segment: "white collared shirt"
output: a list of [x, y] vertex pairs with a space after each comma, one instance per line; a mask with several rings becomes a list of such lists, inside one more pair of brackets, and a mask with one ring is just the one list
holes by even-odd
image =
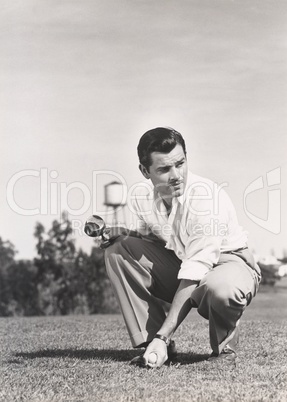
[[206, 273], [217, 263], [221, 252], [235, 250], [247, 245], [247, 233], [239, 226], [235, 210], [229, 197], [222, 187], [211, 181], [189, 172], [184, 193], [181, 197], [173, 197], [171, 211], [169, 216], [162, 199], [154, 188], [146, 184], [138, 188], [134, 194], [131, 203], [136, 219], [136, 230], [143, 236], [154, 235], [165, 243], [165, 247], [174, 251], [177, 256], [182, 262], [178, 277], [180, 279], [201, 280]]

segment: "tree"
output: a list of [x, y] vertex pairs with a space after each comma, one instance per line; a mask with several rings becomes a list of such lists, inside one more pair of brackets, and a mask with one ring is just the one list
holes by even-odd
[[3, 241], [1, 237], [0, 238], [0, 269], [3, 270], [12, 263], [14, 262], [14, 259], [17, 252], [13, 244], [9, 241]]
[[39, 221], [36, 225], [34, 233], [36, 240], [37, 257], [33, 261], [25, 260], [15, 261], [16, 250], [12, 242], [0, 240], [0, 316], [16, 315], [24, 316], [29, 315], [56, 315], [102, 313], [118, 312], [118, 307], [112, 292], [106, 272], [104, 260], [104, 251], [95, 246], [89, 255], [81, 249], [77, 250], [73, 236], [72, 225], [68, 218], [67, 214], [63, 213], [61, 222], [54, 220], [50, 229], [46, 232], [45, 228]]
[[88, 306], [89, 312], [93, 314], [100, 313], [114, 313], [119, 311], [118, 305], [113, 294], [110, 283], [106, 273], [104, 258], [104, 251], [98, 247], [93, 247], [90, 256], [81, 250], [80, 250], [77, 256], [76, 263], [76, 271], [78, 274], [78, 284], [83, 286], [79, 288], [85, 293]]
[[19, 261], [14, 261], [9, 267], [7, 271], [6, 282], [6, 286], [9, 291], [9, 301], [7, 304], [6, 315], [11, 316], [31, 316], [39, 314], [38, 297], [38, 292], [36, 279], [37, 269], [30, 260], [21, 260]]
[[74, 263], [76, 255], [76, 250], [72, 233], [72, 226], [66, 213], [62, 213], [62, 222], [54, 220], [51, 228], [46, 235], [44, 226], [37, 222], [34, 234], [37, 240], [36, 248], [39, 257], [34, 259], [34, 263], [38, 270], [37, 275], [39, 293], [40, 297], [39, 304], [42, 314], [48, 315], [57, 314], [68, 314], [72, 312], [74, 308], [71, 282], [74, 274]]
[[62, 214], [62, 222], [53, 221], [51, 229], [46, 234], [44, 226], [40, 223], [37, 223], [34, 234], [37, 240], [37, 247], [38, 257], [34, 259], [34, 263], [37, 268], [38, 291], [39, 297], [39, 306], [41, 313], [45, 315], [99, 313], [117, 311], [117, 304], [112, 293], [106, 273], [104, 261], [104, 252], [97, 247], [93, 247], [90, 256], [81, 249], [77, 250], [74, 243], [72, 225], [68, 218], [67, 214]]
[[14, 259], [17, 252], [13, 244], [9, 241], [3, 241], [0, 236], [0, 316], [7, 316], [9, 310], [8, 306], [11, 298], [10, 293], [10, 288], [7, 281], [7, 275], [9, 267], [16, 261]]

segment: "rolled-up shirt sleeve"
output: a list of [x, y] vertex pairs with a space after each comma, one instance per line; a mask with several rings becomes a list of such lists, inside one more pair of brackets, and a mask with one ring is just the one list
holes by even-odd
[[209, 236], [211, 237], [194, 238], [186, 247], [186, 257], [182, 259], [182, 263], [178, 275], [178, 279], [188, 279], [198, 281], [200, 281], [204, 276], [218, 261], [220, 254], [220, 247], [221, 239], [217, 237]]

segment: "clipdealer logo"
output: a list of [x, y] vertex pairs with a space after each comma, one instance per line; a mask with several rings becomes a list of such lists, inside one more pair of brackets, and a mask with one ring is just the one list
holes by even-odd
[[[46, 167], [39, 170], [29, 169], [18, 172], [13, 175], [7, 183], [6, 194], [7, 203], [12, 210], [18, 214], [24, 216], [47, 215], [59, 215], [62, 211], [66, 211], [70, 216], [78, 216], [86, 213], [92, 204], [93, 211], [97, 211], [97, 195], [98, 179], [100, 175], [107, 175], [112, 176], [123, 183], [123, 200], [127, 198], [127, 187], [121, 175], [113, 171], [106, 170], [96, 171], [92, 171], [92, 190], [84, 183], [77, 181], [68, 184], [65, 182], [58, 182], [54, 181], [50, 182], [50, 179], [54, 180], [58, 178], [59, 174], [56, 170], [49, 171]], [[35, 208], [23, 208], [20, 204], [16, 202], [15, 189], [18, 183], [23, 179], [29, 177], [34, 177], [39, 179], [39, 183], [40, 197], [39, 206]], [[69, 193], [74, 190], [80, 191], [83, 201], [80, 208], [71, 208], [69, 201]]]
[[[122, 185], [122, 204], [127, 206], [132, 214], [136, 214], [132, 201], [139, 196], [135, 196], [136, 189], [143, 188], [148, 192], [152, 191], [153, 186], [146, 182], [142, 182], [136, 183], [128, 188], [127, 184], [122, 175], [114, 171], [108, 170], [92, 171], [92, 190], [84, 183], [77, 181], [68, 184], [64, 182], [55, 181], [59, 176], [58, 172], [54, 169], [49, 172], [48, 168], [41, 168], [40, 170], [28, 169], [17, 172], [8, 181], [6, 190], [6, 197], [9, 207], [15, 212], [20, 215], [26, 216], [45, 215], [59, 215], [65, 210], [70, 216], [79, 216], [87, 213], [91, 205], [93, 213], [103, 213], [106, 215], [112, 214], [112, 211], [99, 211], [97, 207], [98, 192], [98, 181], [101, 175], [112, 176], [118, 180]], [[266, 230], [274, 234], [279, 234], [281, 229], [281, 168], [279, 167], [266, 173], [266, 183], [264, 186], [264, 176], [262, 175], [251, 182], [246, 188], [243, 194], [243, 205], [244, 211], [248, 218], [257, 225]], [[40, 199], [38, 207], [34, 208], [24, 208], [21, 204], [16, 202], [15, 189], [18, 183], [23, 179], [28, 177], [33, 177], [39, 180]], [[248, 196], [258, 191], [258, 196], [266, 197], [266, 189], [268, 199], [266, 207], [267, 215], [267, 219], [255, 215], [248, 207]], [[204, 189], [205, 193], [199, 196], [199, 200], [213, 200], [214, 215], [218, 215], [218, 207], [219, 193], [223, 187], [227, 187], [227, 182], [213, 188], [207, 188], [206, 183], [196, 183], [196, 185]], [[74, 190], [80, 191], [83, 200], [80, 208], [71, 208], [69, 201], [69, 194]], [[198, 215], [205, 215], [210, 213], [210, 211], [201, 211], [193, 210], [191, 206], [190, 213]], [[143, 215], [149, 215], [152, 211], [143, 211]], [[197, 195], [190, 198], [196, 199]]]
[[[279, 167], [269, 171], [266, 175], [266, 185], [268, 186], [264, 185], [264, 180], [262, 175], [250, 183], [247, 187], [244, 192], [243, 198], [244, 210], [247, 216], [256, 224], [266, 230], [274, 234], [279, 234], [281, 229], [281, 189], [278, 187], [281, 183], [281, 168]], [[267, 206], [267, 219], [260, 218], [248, 210], [247, 203], [247, 199], [249, 195], [253, 193], [263, 189], [267, 190], [268, 197]]]

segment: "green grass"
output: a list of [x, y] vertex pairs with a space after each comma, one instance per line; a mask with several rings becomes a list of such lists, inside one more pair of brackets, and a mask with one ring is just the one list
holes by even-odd
[[287, 323], [287, 288], [278, 286], [268, 291], [261, 291], [247, 310], [241, 322], [240, 347], [236, 364], [211, 364], [205, 360], [210, 352], [207, 322], [194, 311], [188, 317], [176, 333], [175, 338], [182, 363], [178, 368], [174, 366], [165, 366], [160, 369], [147, 370], [128, 365], [129, 361], [139, 353], [131, 348], [121, 315], [15, 318], [0, 318], [0, 358], [1, 362], [0, 375], [0, 401], [9, 401], [148, 401], [152, 402], [171, 401], [287, 401], [286, 373], [287, 365], [286, 335]]

